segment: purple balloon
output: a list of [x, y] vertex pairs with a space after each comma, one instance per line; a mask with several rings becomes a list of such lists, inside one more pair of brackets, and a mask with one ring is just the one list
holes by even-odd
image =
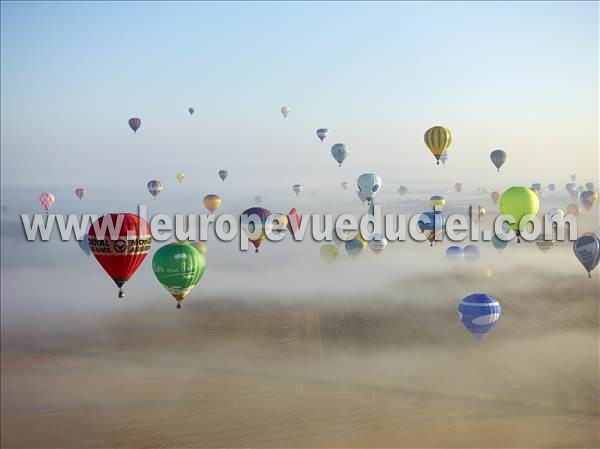
[[141, 126], [141, 120], [138, 118], [132, 118], [130, 119], [129, 119], [128, 123], [131, 129], [136, 133], [137, 129]]

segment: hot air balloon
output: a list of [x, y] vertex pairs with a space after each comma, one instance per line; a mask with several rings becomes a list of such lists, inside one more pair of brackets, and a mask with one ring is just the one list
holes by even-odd
[[288, 115], [290, 113], [290, 109], [286, 106], [284, 106], [280, 108], [281, 112], [285, 119]]
[[185, 177], [184, 173], [178, 172], [175, 176], [178, 182], [181, 183]]
[[457, 193], [458, 191], [458, 193], [462, 192], [463, 188], [463, 184], [460, 182], [456, 182], [458, 183], [455, 183], [454, 187]]
[[298, 212], [296, 208], [292, 208], [288, 213], [287, 217], [288, 219], [287, 229], [293, 238], [295, 235], [297, 229], [299, 231], [302, 220], [302, 215]]
[[303, 188], [304, 187], [300, 184], [296, 184], [294, 185], [293, 186], [293, 191], [298, 197], [301, 192], [302, 192]]
[[[89, 245], [92, 253], [105, 271], [113, 280], [119, 289], [119, 298], [124, 296], [123, 286], [131, 278], [146, 256], [151, 246], [152, 239], [149, 225], [145, 220], [134, 214], [124, 213], [120, 214], [114, 213], [105, 215], [96, 220], [88, 232]], [[109, 234], [112, 227], [115, 232], [113, 236]]]
[[400, 195], [404, 195], [407, 194], [408, 190], [406, 186], [402, 185], [398, 188], [398, 192]]
[[443, 197], [438, 195], [434, 195], [429, 198], [429, 203], [432, 209], [435, 210], [441, 211], [445, 206], [446, 205], [446, 201]]
[[554, 192], [556, 189], [556, 185], [552, 183], [548, 185], [548, 189], [550, 192]]
[[162, 183], [158, 180], [152, 180], [148, 182], [147, 187], [148, 190], [153, 196], [155, 200], [157, 196], [163, 189]]
[[571, 215], [578, 216], [581, 211], [581, 207], [576, 204], [572, 203], [568, 205], [566, 209], [566, 213]]
[[262, 196], [258, 195], [254, 197], [254, 202], [257, 204], [262, 204], [263, 200]]
[[526, 187], [510, 187], [501, 195], [500, 202], [500, 208], [501, 214], [512, 216], [516, 222], [510, 225], [517, 235], [518, 242], [520, 242], [520, 232], [526, 228], [531, 220], [521, 222], [524, 217], [528, 215], [536, 215], [539, 209], [539, 200], [534, 191]]
[[203, 199], [203, 204], [210, 213], [212, 213], [220, 207], [222, 203], [222, 200], [219, 195], [213, 194], [207, 194]]
[[508, 241], [500, 239], [496, 234], [493, 234], [491, 241], [491, 242], [495, 249], [496, 249], [500, 252], [501, 252], [505, 249], [508, 244]]
[[547, 220], [553, 221], [559, 223], [564, 219], [564, 214], [563, 210], [556, 208], [552, 208], [546, 213], [545, 218]]
[[533, 183], [532, 182], [531, 187], [534, 191], [538, 192], [538, 193], [542, 191], [542, 184], [540, 183]]
[[336, 259], [339, 254], [339, 250], [335, 244], [326, 244], [320, 247], [320, 254], [323, 259], [328, 262], [332, 262]]
[[458, 307], [458, 315], [461, 322], [468, 331], [477, 338], [481, 338], [488, 334], [493, 328], [501, 316], [501, 307], [499, 302], [493, 297], [489, 295], [480, 293], [476, 293], [465, 297], [460, 303]]
[[572, 183], [567, 183], [565, 186], [566, 189], [569, 193], [575, 190], [576, 186], [576, 184]]
[[374, 197], [380, 189], [381, 185], [381, 179], [378, 175], [371, 173], [367, 173], [359, 176], [357, 180], [357, 185], [359, 190], [363, 195], [367, 202], [371, 203]]
[[587, 182], [585, 185], [585, 189], [588, 191], [595, 191], [595, 184], [592, 182]]
[[345, 181], [341, 183], [341, 188], [342, 186], [343, 190], [347, 190], [347, 189], [349, 185], [349, 183]]
[[482, 217], [486, 215], [486, 209], [478, 205], [474, 207], [470, 205], [467, 210], [467, 214], [469, 218], [471, 218], [475, 209], [476, 214], [473, 217], [473, 221], [478, 222]]
[[425, 142], [430, 151], [432, 152], [436, 159], [438, 166], [441, 157], [450, 145], [452, 140], [450, 130], [442, 126], [434, 126], [426, 131], [424, 137]]
[[270, 218], [272, 225], [272, 233], [277, 234], [284, 233], [288, 229], [289, 225], [289, 220], [287, 214], [277, 213], [273, 213]]
[[173, 242], [163, 246], [154, 254], [152, 261], [152, 269], [157, 279], [173, 297], [177, 303], [177, 308], [181, 309], [181, 303], [187, 295], [193, 289], [203, 276], [206, 264], [205, 258], [197, 249], [187, 242]]
[[496, 167], [498, 172], [500, 171], [501, 166], [505, 163], [506, 159], [506, 153], [502, 150], [498, 149], [493, 151], [490, 154], [490, 159], [495, 167]]
[[445, 225], [445, 218], [441, 212], [426, 212], [421, 214], [417, 223], [417, 225], [421, 232], [428, 231], [435, 231], [442, 230]]
[[575, 174], [574, 174], [570, 176], [571, 182], [574, 183], [576, 182], [577, 178]]
[[422, 233], [426, 236], [426, 240], [430, 243], [430, 247], [433, 247], [436, 242], [441, 240], [442, 239], [437, 239], [438, 234], [439, 235], [443, 237], [443, 231], [442, 229], [438, 230], [433, 230], [425, 231]]
[[218, 171], [218, 175], [223, 182], [224, 182], [228, 175], [228, 170], [223, 170], [225, 169]]
[[356, 237], [351, 240], [345, 242], [345, 249], [347, 253], [350, 257], [355, 258], [359, 256], [363, 252], [368, 245], [359, 233]]
[[78, 244], [78, 245], [83, 252], [89, 257], [91, 254], [91, 249], [89, 244], [89, 240], [87, 234], [86, 234], [79, 240], [77, 240]]
[[381, 234], [374, 234], [371, 239], [368, 243], [369, 248], [376, 254], [378, 254], [382, 252], [386, 247], [388, 243], [388, 240]]
[[500, 193], [496, 191], [495, 191], [491, 193], [491, 198], [495, 206], [496, 204], [497, 206], [498, 201], [500, 197]]
[[590, 190], [589, 191], [585, 191], [580, 195], [581, 201], [581, 202], [586, 210], [590, 210], [597, 201], [598, 199], [598, 193]]
[[316, 134], [321, 141], [321, 142], [327, 137], [329, 130], [326, 128], [319, 128], [318, 130], [317, 128]]
[[192, 241], [194, 242], [189, 242], [190, 245], [198, 250], [202, 255], [206, 257], [207, 253], [207, 245], [205, 242], [201, 241]]
[[75, 195], [81, 200], [85, 194], [86, 193], [86, 189], [82, 187], [80, 187], [75, 189]]
[[583, 235], [574, 242], [573, 249], [577, 258], [584, 267], [588, 273], [588, 278], [591, 278], [591, 272], [598, 264], [600, 260], [600, 241], [597, 236], [587, 235]]
[[448, 151], [446, 151], [440, 156], [440, 160], [445, 166], [445, 164], [448, 159], [449, 155]]
[[133, 130], [134, 134], [135, 134], [138, 129], [140, 128], [141, 124], [141, 120], [138, 118], [130, 118], [128, 122], [130, 128]]
[[548, 252], [556, 243], [556, 239], [551, 235], [543, 235], [541, 234], [536, 240], [536, 244], [539, 249], [544, 253]]
[[[255, 248], [255, 252], [258, 253], [259, 247], [266, 238], [266, 233], [271, 231], [269, 230], [271, 225], [266, 222], [271, 213], [269, 210], [259, 207], [253, 207], [243, 211], [241, 219], [241, 226], [248, 238]], [[257, 216], [260, 222], [258, 223], [251, 224], [250, 221], [251, 216]], [[259, 227], [260, 234], [259, 235], [255, 226]]]
[[331, 147], [331, 153], [333, 157], [338, 163], [341, 168], [343, 162], [347, 158], [349, 153], [347, 145], [346, 145], [342, 143], [337, 143]]
[[577, 190], [573, 190], [569, 192], [570, 199], [574, 202], [578, 200], [580, 196], [580, 194]]
[[448, 247], [446, 251], [446, 255], [447, 259], [452, 260], [462, 260], [464, 257], [464, 253], [463, 249], [459, 246], [454, 245], [449, 247]]
[[479, 259], [480, 257], [480, 252], [478, 246], [474, 244], [468, 244], [470, 245], [466, 245], [463, 249], [464, 255], [465, 260], [471, 261], [475, 261]]
[[193, 107], [189, 107], [191, 108], [188, 108], [188, 111], [190, 115], [194, 115], [193, 114], [195, 111]]
[[44, 192], [39, 194], [37, 198], [45, 212], [47, 214], [49, 209], [52, 208], [55, 202], [55, 198], [53, 194], [49, 192]]

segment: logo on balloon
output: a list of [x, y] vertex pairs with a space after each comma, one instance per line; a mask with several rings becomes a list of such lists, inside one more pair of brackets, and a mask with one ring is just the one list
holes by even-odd
[[124, 252], [127, 248], [127, 242], [121, 239], [118, 240], [114, 242], [114, 248], [116, 251], [120, 253]]

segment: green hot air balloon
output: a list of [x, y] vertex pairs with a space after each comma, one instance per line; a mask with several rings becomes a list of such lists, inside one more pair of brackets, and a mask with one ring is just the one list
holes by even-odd
[[510, 225], [517, 235], [517, 241], [520, 242], [519, 236], [521, 231], [526, 229], [528, 223], [521, 223], [522, 218], [527, 215], [536, 215], [539, 209], [539, 202], [538, 195], [531, 189], [527, 187], [510, 187], [500, 197], [499, 203], [501, 214], [508, 215], [514, 217], [515, 223]]
[[193, 246], [187, 242], [174, 242], [160, 248], [155, 254], [152, 261], [152, 267], [155, 275], [158, 280], [174, 298], [177, 302], [177, 308], [181, 308], [181, 302], [200, 280], [204, 274], [206, 262], [204, 256]]

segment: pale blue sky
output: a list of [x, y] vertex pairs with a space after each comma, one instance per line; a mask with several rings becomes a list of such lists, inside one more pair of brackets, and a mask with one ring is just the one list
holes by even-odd
[[[321, 188], [347, 180], [352, 183], [361, 172], [376, 171], [385, 180], [449, 180], [474, 184], [550, 182], [565, 183], [571, 173], [578, 173], [580, 181], [598, 179], [598, 2], [470, 3], [188, 3], [100, 3], [2, 2], [2, 183], [44, 186], [110, 185], [125, 192], [133, 185], [143, 190], [147, 180], [157, 178], [173, 183], [175, 171], [186, 171], [190, 187], [204, 178], [216, 183], [216, 170], [229, 167], [233, 180], [248, 188], [289, 188], [297, 182]], [[423, 131], [436, 123], [450, 127], [454, 138], [447, 166], [437, 168], [423, 141]], [[504, 148], [510, 156], [500, 179], [487, 158], [493, 148]], [[348, 143], [351, 155], [341, 170], [331, 157], [328, 148], [336, 142]], [[135, 137], [126, 125], [132, 115], [142, 118], [142, 127]], [[318, 127], [330, 127], [330, 137], [322, 145], [314, 134]], [[283, 120], [278, 109], [287, 104], [293, 112]], [[195, 106], [196, 114], [190, 118], [187, 107]]]

